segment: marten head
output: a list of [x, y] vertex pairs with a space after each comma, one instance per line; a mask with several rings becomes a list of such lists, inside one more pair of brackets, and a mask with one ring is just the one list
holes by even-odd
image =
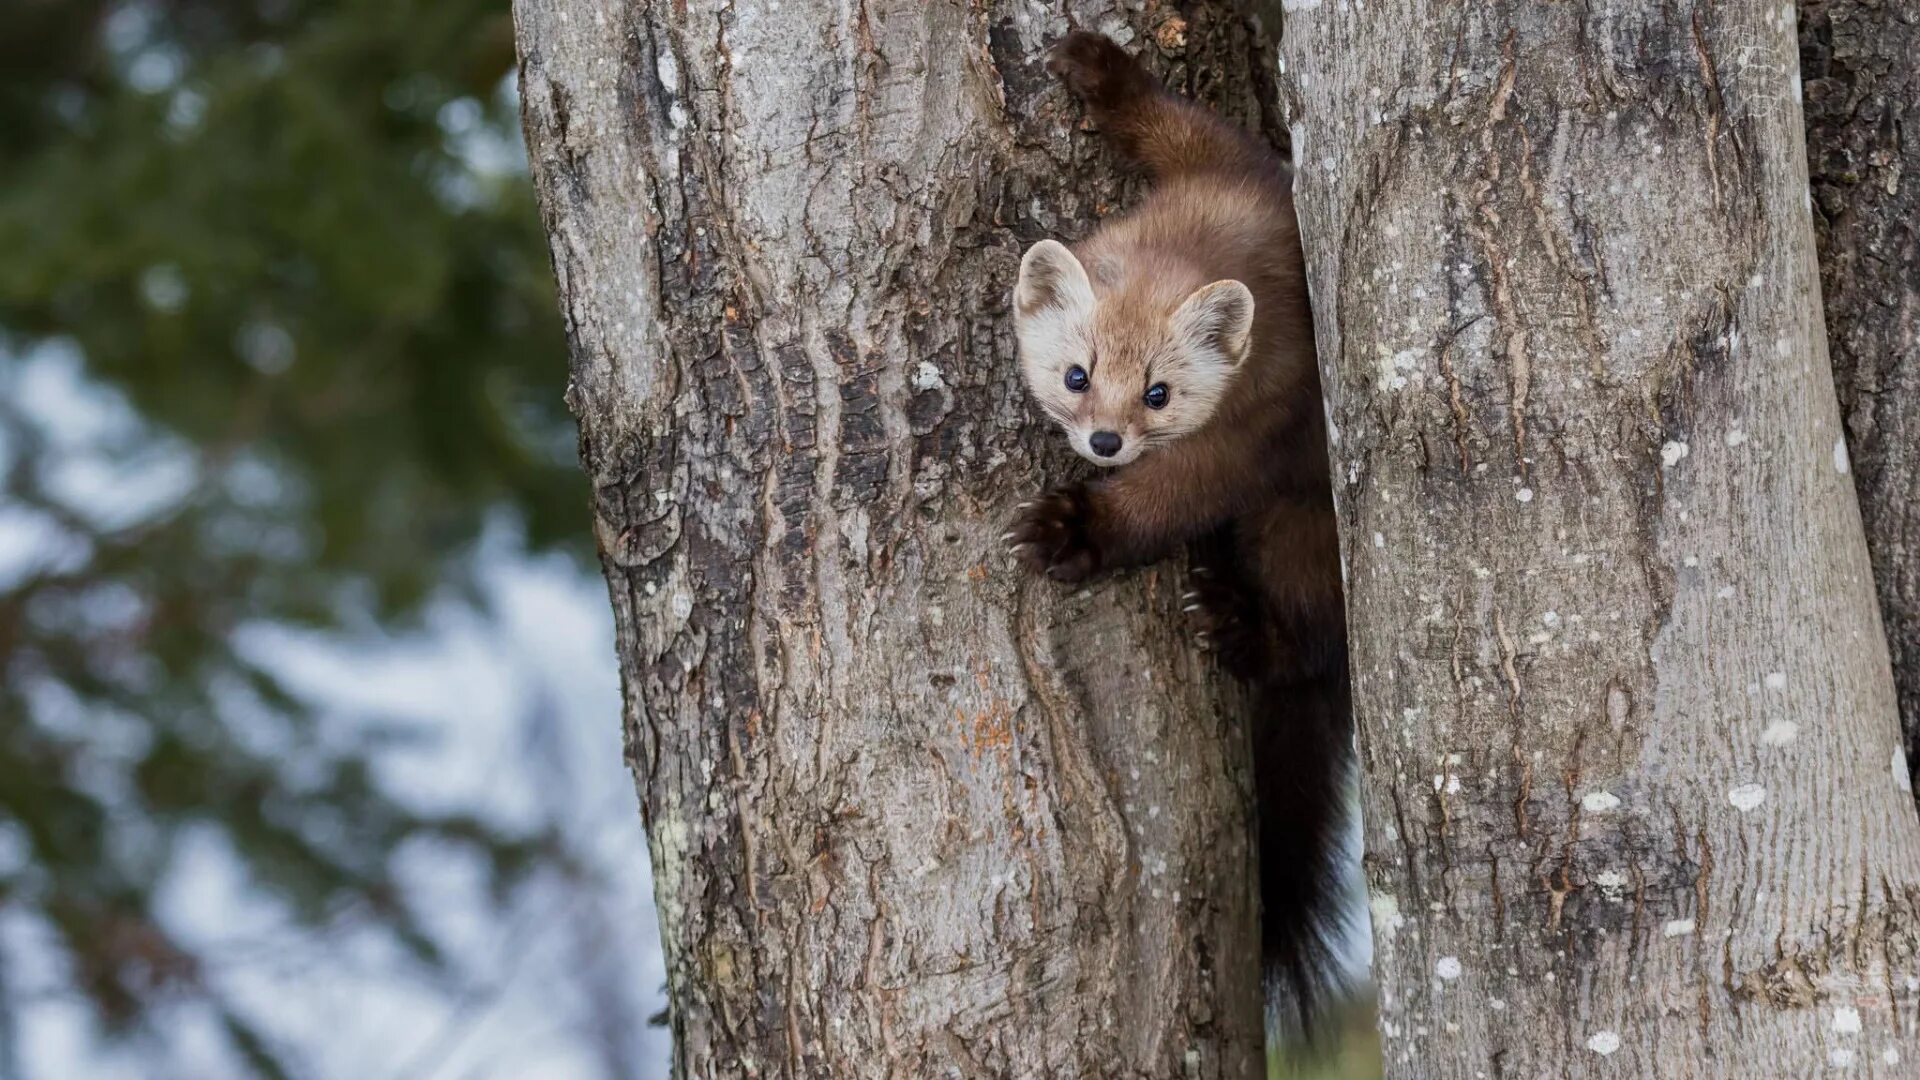
[[1203, 426], [1213, 415], [1249, 352], [1254, 302], [1246, 285], [1229, 279], [1188, 289], [1177, 283], [1178, 274], [1141, 273], [1104, 275], [1099, 290], [1075, 255], [1061, 243], [1045, 239], [1024, 255], [1014, 296], [1016, 328], [1023, 373], [1036, 401], [1066, 432], [1075, 451], [1098, 466], [1119, 466]]

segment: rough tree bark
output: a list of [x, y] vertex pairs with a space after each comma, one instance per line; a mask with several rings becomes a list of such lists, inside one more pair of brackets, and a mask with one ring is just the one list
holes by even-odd
[[1800, 42], [1808, 149], [1830, 350], [1860, 504], [1891, 650], [1910, 767], [1920, 764], [1920, 9], [1902, 0], [1808, 0], [1801, 4]]
[[[524, 120], [571, 345], [574, 408], [618, 630], [628, 744], [648, 824], [667, 959], [678, 1076], [1248, 1077], [1261, 1068], [1244, 728], [1214, 673], [1184, 640], [1175, 570], [1149, 571], [1070, 595], [1017, 574], [998, 541], [1014, 504], [1073, 466], [1061, 440], [1040, 425], [1016, 377], [1007, 302], [1022, 247], [1046, 235], [1073, 235], [1124, 199], [1114, 166], [1040, 62], [1070, 21], [1050, 5], [869, 0], [856, 4], [517, 0]], [[1142, 42], [1173, 81], [1248, 117], [1272, 98], [1272, 54], [1227, 4], [1066, 4], [1073, 21]]]
[[1836, 1065], [1867, 1075], [1909, 1075], [1920, 1061], [1920, 836], [1898, 740], [1892, 684], [1829, 371], [1808, 209], [1792, 4], [1771, 3], [1295, 2], [1280, 49], [1334, 443], [1365, 786], [1367, 862], [1386, 1053], [1392, 1076], [1801, 1076]]

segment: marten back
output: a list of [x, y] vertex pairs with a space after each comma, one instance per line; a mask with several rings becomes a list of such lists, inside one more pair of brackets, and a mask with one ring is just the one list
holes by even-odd
[[1272, 179], [1284, 187], [1290, 183], [1287, 162], [1258, 140], [1205, 108], [1171, 94], [1141, 64], [1105, 36], [1079, 30], [1065, 37], [1051, 52], [1046, 66], [1084, 103], [1100, 131], [1126, 155], [1144, 165], [1158, 182], [1165, 183], [1180, 175], [1194, 173], [1239, 174]]

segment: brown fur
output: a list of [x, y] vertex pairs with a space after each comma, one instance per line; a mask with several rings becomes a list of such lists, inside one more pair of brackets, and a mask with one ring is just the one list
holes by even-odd
[[[1073, 250], [1092, 293], [1090, 310], [1071, 257], [1040, 245], [1028, 256], [1018, 297], [1024, 370], [1036, 398], [1082, 447], [1088, 431], [1120, 432], [1134, 451], [1093, 480], [1064, 486], [1025, 506], [1007, 539], [1032, 570], [1063, 582], [1154, 561], [1194, 542], [1193, 609], [1230, 670], [1254, 684], [1262, 713], [1253, 723], [1259, 789], [1264, 937], [1269, 971], [1304, 1019], [1332, 980], [1332, 937], [1338, 933], [1341, 832], [1350, 741], [1342, 591], [1312, 329], [1288, 168], [1272, 151], [1202, 108], [1166, 92], [1141, 65], [1103, 36], [1075, 32], [1056, 48], [1048, 65], [1087, 105], [1097, 127], [1154, 174], [1155, 187], [1130, 214], [1106, 225]], [[1242, 354], [1204, 333], [1182, 335], [1176, 311], [1200, 289], [1221, 283], [1241, 282], [1252, 295], [1251, 337]], [[1164, 419], [1141, 403], [1141, 392], [1169, 370], [1227, 379], [1225, 392], [1198, 424]], [[1075, 394], [1059, 378], [1074, 364], [1090, 372], [1092, 386]], [[1182, 385], [1169, 379], [1177, 403]]]

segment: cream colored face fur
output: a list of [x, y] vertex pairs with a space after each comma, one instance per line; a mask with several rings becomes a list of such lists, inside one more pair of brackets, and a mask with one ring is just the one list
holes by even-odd
[[[1015, 320], [1023, 374], [1037, 402], [1066, 432], [1076, 453], [1103, 468], [1127, 464], [1151, 449], [1199, 429], [1211, 418], [1249, 352], [1254, 302], [1250, 291], [1240, 281], [1217, 281], [1194, 290], [1178, 302], [1155, 302], [1140, 289], [1099, 296], [1080, 261], [1063, 244], [1048, 239], [1035, 244], [1024, 256], [1015, 293]], [[1121, 439], [1118, 451], [1106, 457], [1094, 450], [1095, 433], [1112, 433]], [[1158, 383], [1166, 386], [1166, 405], [1151, 409], [1146, 395]], [[1068, 374], [1076, 365], [1087, 374], [1084, 391], [1069, 389]]]

